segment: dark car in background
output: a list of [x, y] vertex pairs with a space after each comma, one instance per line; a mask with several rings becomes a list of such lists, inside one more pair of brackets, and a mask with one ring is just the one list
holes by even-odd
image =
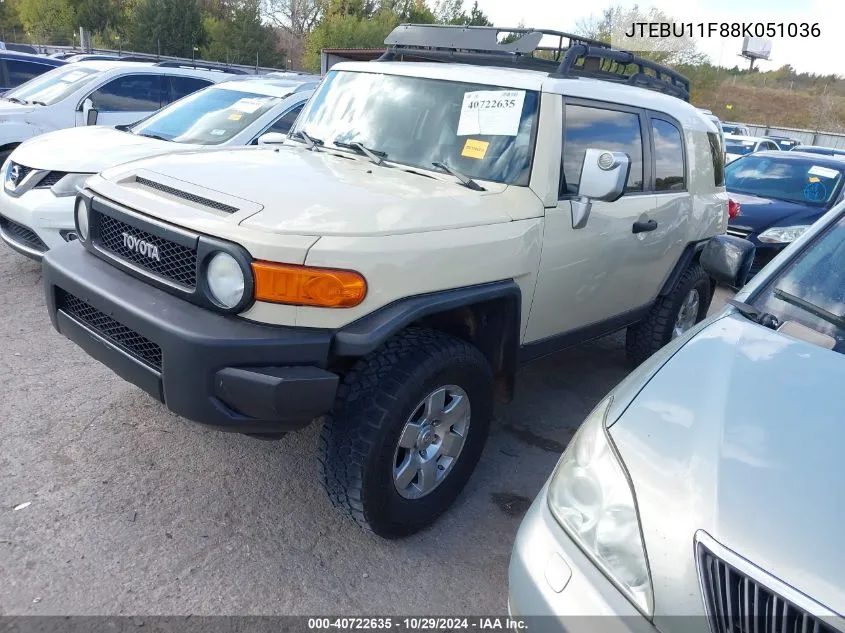
[[800, 141], [784, 136], [770, 135], [765, 137], [775, 142], [779, 146], [781, 150], [786, 151], [791, 150], [800, 145]]
[[728, 234], [748, 239], [757, 247], [751, 274], [755, 274], [842, 198], [845, 175], [845, 159], [811, 154], [793, 150], [789, 152], [774, 151], [757, 153], [745, 156], [728, 165], [725, 171], [725, 184], [730, 197], [740, 205], [738, 213], [729, 219]]
[[809, 146], [799, 145], [791, 150], [793, 151], [828, 156], [845, 156], [845, 149], [816, 146]]
[[36, 55], [5, 50], [0, 50], [0, 94], [18, 86], [41, 74], [66, 63], [62, 60]]

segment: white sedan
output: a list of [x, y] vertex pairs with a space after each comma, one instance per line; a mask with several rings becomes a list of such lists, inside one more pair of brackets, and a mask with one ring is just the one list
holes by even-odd
[[767, 138], [726, 134], [725, 136], [726, 152], [726, 162], [729, 163], [745, 155], [756, 152], [769, 150], [776, 151], [782, 151], [775, 141]]
[[20, 254], [39, 260], [47, 250], [76, 237], [73, 216], [73, 208], [76, 191], [89, 176], [111, 166], [137, 159], [180, 151], [194, 151], [221, 147], [282, 142], [318, 82], [313, 76], [304, 76], [297, 78], [261, 78], [227, 81], [199, 91], [172, 104], [133, 125], [111, 128], [98, 126], [65, 129], [42, 135], [23, 143], [14, 150], [2, 168], [3, 187], [0, 193], [0, 238]]

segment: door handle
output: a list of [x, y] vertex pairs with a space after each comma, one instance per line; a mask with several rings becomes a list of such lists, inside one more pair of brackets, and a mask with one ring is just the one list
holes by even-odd
[[655, 230], [659, 224], [653, 219], [649, 219], [648, 221], [637, 221], [633, 223], [632, 233], [637, 234], [643, 232], [649, 232]]

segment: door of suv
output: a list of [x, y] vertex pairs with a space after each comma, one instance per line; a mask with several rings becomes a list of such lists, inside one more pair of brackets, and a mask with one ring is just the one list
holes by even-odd
[[[85, 97], [90, 98], [94, 108], [98, 112], [97, 125], [113, 126], [133, 123], [145, 117], [162, 106], [165, 84], [162, 74], [146, 73], [128, 73], [109, 80]], [[77, 113], [77, 126], [85, 126], [86, 122], [80, 106]]]
[[[681, 124], [665, 114], [650, 112], [648, 118], [650, 136], [655, 206], [649, 217], [656, 222], [655, 230], [637, 234], [638, 245], [634, 253], [635, 267], [641, 271], [640, 284], [640, 300], [646, 302], [655, 298], [677, 262], [689, 240], [689, 223], [694, 220], [693, 207], [693, 196], [689, 193], [688, 159]], [[706, 148], [701, 155], [710, 159], [711, 148]]]
[[[634, 233], [634, 223], [650, 221], [655, 205], [655, 195], [646, 185], [652, 178], [647, 115], [640, 109], [576, 99], [565, 99], [564, 129], [561, 173], [558, 206], [546, 210], [543, 244], [539, 274], [524, 341], [533, 342], [567, 333], [576, 337], [595, 331], [597, 336], [618, 321], [621, 328], [624, 321], [647, 303], [642, 281], [647, 260], [640, 253], [642, 233]], [[578, 229], [572, 227], [571, 202], [576, 199], [584, 153], [589, 147], [625, 152], [632, 162], [624, 196], [612, 203], [594, 201], [589, 219], [585, 227]]]

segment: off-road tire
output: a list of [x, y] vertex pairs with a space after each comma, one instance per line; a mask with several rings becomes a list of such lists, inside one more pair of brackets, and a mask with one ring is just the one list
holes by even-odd
[[[489, 363], [478, 349], [465, 341], [442, 332], [421, 328], [408, 328], [391, 338], [378, 349], [358, 361], [340, 384], [334, 409], [325, 419], [320, 438], [319, 458], [323, 483], [332, 503], [363, 527], [385, 538], [397, 538], [409, 535], [429, 525], [452, 504], [467, 482], [481, 454], [488, 434], [493, 408], [493, 379]], [[448, 474], [436, 488], [421, 498], [413, 500], [400, 496], [393, 479], [395, 453], [400, 434], [421, 399], [433, 390], [447, 384], [458, 385], [469, 397], [471, 412], [470, 424], [462, 450]]]
[[700, 298], [699, 308], [696, 324], [706, 317], [712, 297], [712, 288], [710, 279], [698, 262], [691, 263], [678, 280], [670, 293], [658, 298], [643, 321], [627, 329], [626, 338], [626, 354], [630, 363], [635, 366], [640, 364], [670, 341], [675, 323], [684, 300], [693, 288], [698, 290]]

